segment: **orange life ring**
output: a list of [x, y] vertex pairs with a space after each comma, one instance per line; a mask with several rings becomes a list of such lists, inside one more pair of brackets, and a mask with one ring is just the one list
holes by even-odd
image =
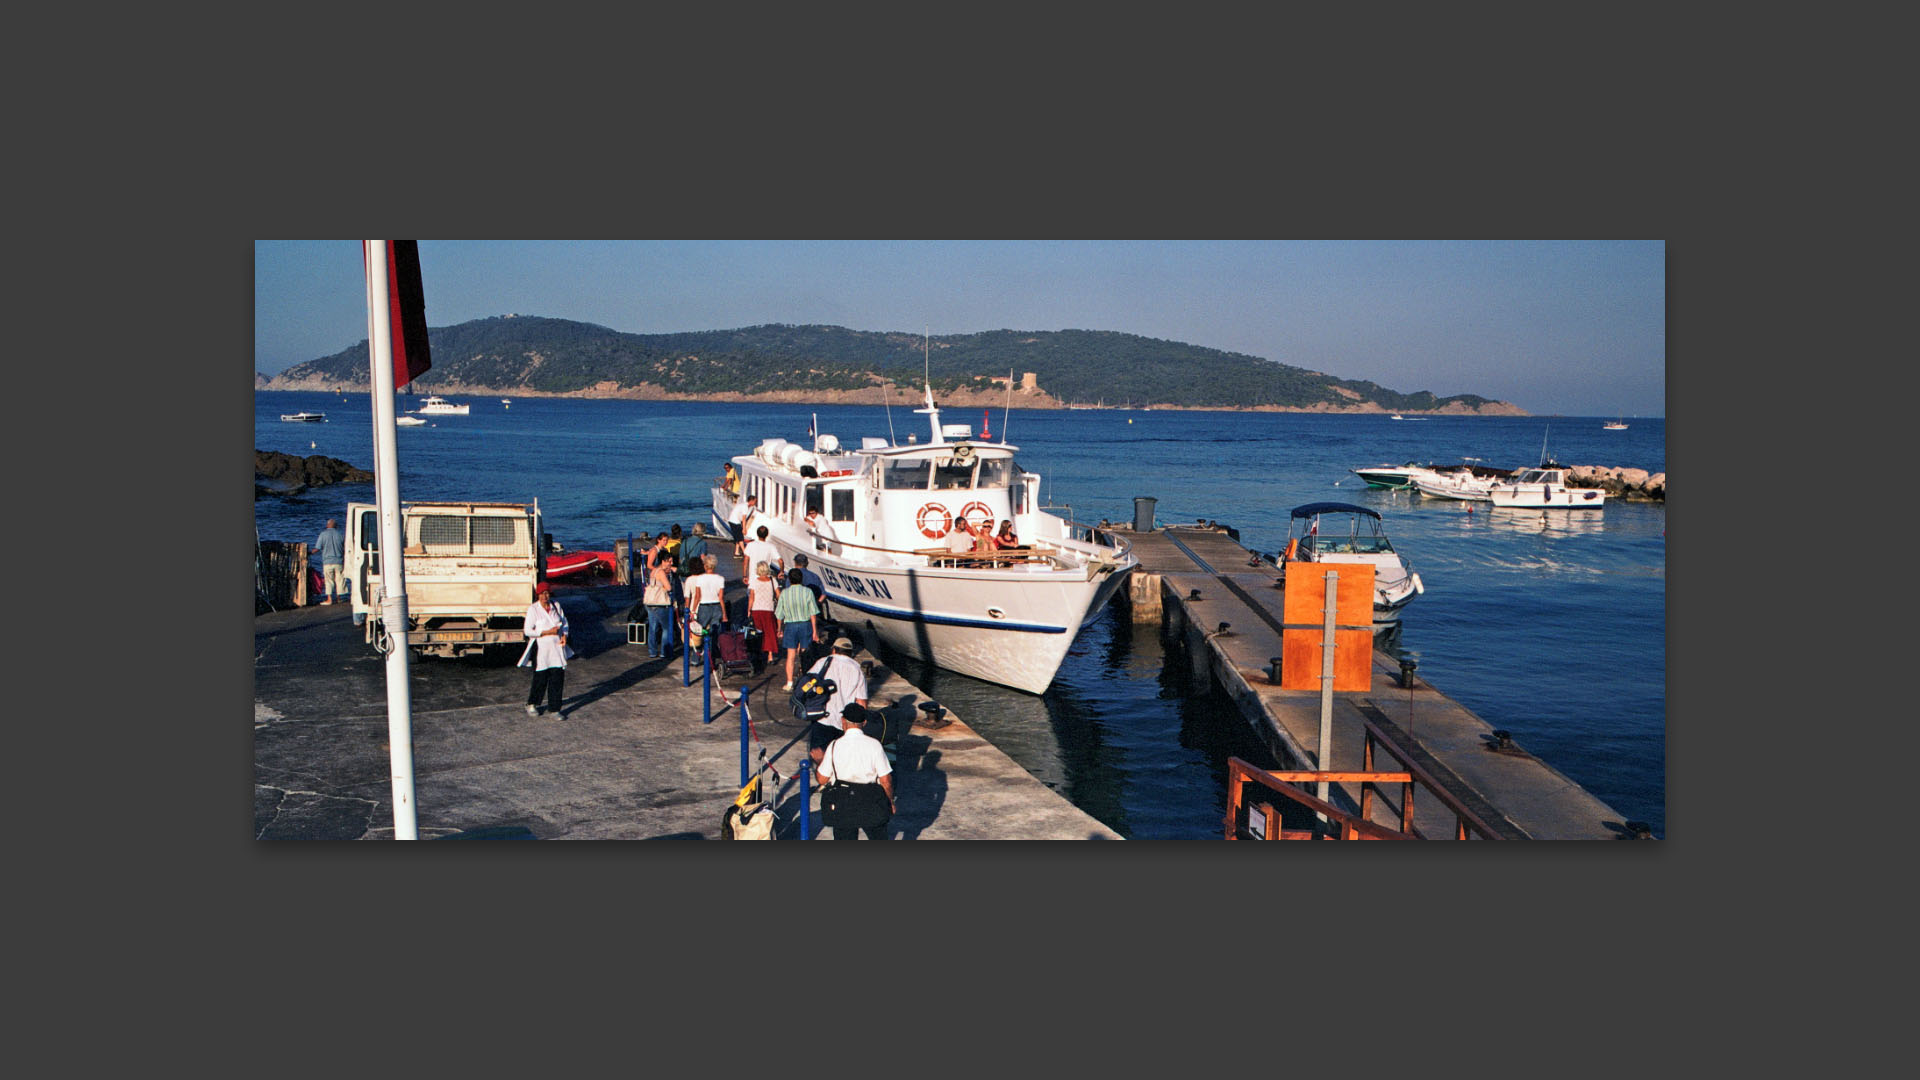
[[[930, 539], [940, 539], [946, 536], [952, 525], [952, 516], [942, 503], [930, 502], [920, 509], [916, 517], [916, 523], [923, 535]], [[939, 524], [937, 529], [930, 527], [928, 523], [929, 516], [935, 513], [939, 514]]]
[[[995, 519], [992, 510], [985, 504], [979, 501], [975, 501], [967, 504], [960, 512], [959, 516], [965, 518], [977, 528], [984, 524], [991, 527]], [[977, 520], [973, 515], [976, 509], [983, 516]]]

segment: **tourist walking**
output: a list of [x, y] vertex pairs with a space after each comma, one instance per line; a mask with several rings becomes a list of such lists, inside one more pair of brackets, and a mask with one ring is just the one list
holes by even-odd
[[810, 561], [806, 553], [796, 553], [793, 560], [794, 567], [801, 570], [803, 584], [814, 593], [821, 620], [825, 623], [833, 623], [833, 618], [829, 609], [823, 581], [819, 574], [810, 569]]
[[769, 528], [765, 524], [756, 526], [753, 536], [744, 546], [742, 566], [746, 568], [743, 578], [751, 580], [752, 568], [764, 562], [775, 575], [781, 575], [785, 572], [779, 548], [769, 540]]
[[696, 635], [702, 637], [717, 632], [724, 622], [723, 605], [725, 581], [717, 572], [717, 558], [711, 554], [701, 556], [701, 573], [689, 578], [686, 584], [686, 600], [689, 616], [687, 645], [690, 650], [696, 650], [703, 643], [695, 640]]
[[344, 599], [348, 598], [344, 569], [344, 538], [336, 519], [329, 518], [316, 540], [315, 547], [320, 557], [325, 594], [323, 605], [333, 604], [336, 595]]
[[824, 748], [839, 737], [844, 729], [845, 711], [850, 704], [867, 708], [869, 690], [863, 666], [853, 658], [854, 644], [850, 638], [841, 638], [834, 643], [831, 653], [814, 664], [807, 672], [833, 682], [835, 689], [826, 704], [826, 714], [821, 720], [813, 721], [809, 728], [809, 754], [816, 767], [821, 761]]
[[769, 663], [780, 650], [780, 630], [775, 611], [778, 589], [770, 566], [764, 561], [754, 564], [753, 573], [748, 582], [749, 598], [749, 616], [751, 623], [762, 635], [761, 648]]
[[540, 704], [544, 697], [547, 705], [546, 714], [557, 720], [562, 718], [561, 702], [563, 697], [566, 660], [572, 654], [568, 644], [569, 626], [563, 610], [554, 601], [549, 583], [541, 582], [536, 588], [536, 600], [528, 607], [524, 622], [524, 631], [529, 640], [518, 666], [534, 668], [534, 672], [527, 702], [528, 716], [542, 716]]
[[657, 548], [648, 561], [650, 567], [643, 595], [647, 621], [648, 658], [662, 658], [667, 655], [673, 610], [673, 580], [670, 570], [672, 555], [666, 551]]
[[786, 682], [783, 690], [793, 690], [796, 663], [799, 650], [817, 640], [819, 608], [811, 590], [804, 587], [802, 572], [797, 565], [788, 572], [788, 587], [781, 590], [777, 599], [775, 613], [781, 624], [781, 645], [787, 652], [785, 663]]
[[[834, 840], [854, 840], [863, 832], [868, 839], [887, 840], [890, 821], [895, 811], [892, 767], [880, 742], [865, 733], [861, 726], [866, 718], [866, 708], [850, 704], [845, 711], [845, 731], [824, 750], [818, 773], [822, 788], [823, 823], [832, 828]], [[836, 805], [836, 811], [826, 811], [829, 801]]]

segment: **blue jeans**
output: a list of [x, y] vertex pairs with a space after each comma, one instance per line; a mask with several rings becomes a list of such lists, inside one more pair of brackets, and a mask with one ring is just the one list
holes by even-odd
[[647, 615], [647, 640], [649, 657], [659, 657], [664, 656], [670, 643], [669, 636], [669, 629], [671, 625], [673, 609], [670, 605], [648, 605], [646, 609]]

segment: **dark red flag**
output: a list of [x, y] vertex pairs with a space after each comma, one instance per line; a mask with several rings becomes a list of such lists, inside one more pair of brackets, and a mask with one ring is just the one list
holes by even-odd
[[395, 388], [399, 390], [430, 369], [428, 334], [424, 311], [424, 297], [417, 240], [391, 241], [386, 241], [387, 275], [391, 343]]

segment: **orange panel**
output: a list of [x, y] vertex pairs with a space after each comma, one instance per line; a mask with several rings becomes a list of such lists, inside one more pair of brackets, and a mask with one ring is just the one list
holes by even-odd
[[1282, 688], [1297, 690], [1320, 690], [1321, 684], [1326, 571], [1337, 573], [1334, 687], [1335, 691], [1371, 691], [1373, 569], [1372, 565], [1293, 563], [1288, 566], [1283, 612], [1282, 659]]

